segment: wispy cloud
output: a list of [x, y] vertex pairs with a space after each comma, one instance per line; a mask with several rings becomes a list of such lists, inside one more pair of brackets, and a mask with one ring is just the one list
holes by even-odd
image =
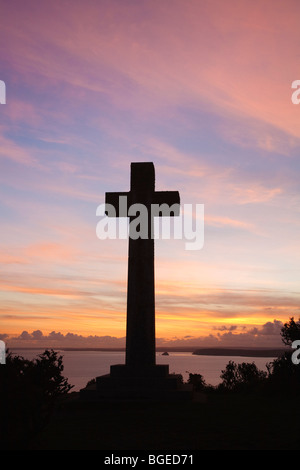
[[31, 167], [39, 167], [38, 161], [32, 156], [30, 152], [14, 142], [13, 140], [6, 137], [0, 134], [0, 159], [7, 159], [19, 164]]
[[[210, 5], [192, 1], [187, 9], [185, 2], [178, 1], [170, 14], [168, 5], [160, 4], [149, 6], [149, 20], [145, 14], [142, 6], [102, 3], [100, 7], [89, 1], [85, 10], [76, 2], [67, 13], [63, 6], [49, 6], [45, 8], [21, 9], [6, 5], [4, 14], [7, 19], [2, 32], [10, 35], [7, 48], [20, 72], [28, 75], [28, 65], [36, 76], [37, 84], [42, 75], [45, 82], [68, 84], [60, 90], [65, 94], [80, 95], [83, 90], [106, 96], [112, 104], [145, 112], [162, 112], [162, 104], [175, 106], [188, 103], [192, 106], [204, 104], [212, 106], [217, 113], [256, 118], [260, 121], [267, 122], [298, 138], [299, 130], [294, 119], [294, 108], [290, 107], [288, 73], [296, 73], [296, 67], [291, 68], [291, 59], [297, 52], [298, 32], [295, 23], [295, 2], [291, 8], [283, 7], [278, 1], [270, 16], [269, 2], [250, 8], [246, 1], [238, 10], [232, 1], [225, 6], [219, 1]], [[89, 27], [82, 35], [81, 22], [88, 22]], [[181, 35], [174, 34], [180, 21]], [[32, 21], [35, 14], [40, 21]], [[277, 65], [280, 60], [282, 64], [279, 71]], [[200, 28], [198, 18], [202, 19]], [[34, 41], [39, 36], [39, 42]], [[274, 68], [277, 72], [274, 78]]]

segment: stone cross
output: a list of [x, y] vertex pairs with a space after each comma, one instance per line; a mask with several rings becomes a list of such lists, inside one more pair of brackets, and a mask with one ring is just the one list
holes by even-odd
[[[152, 162], [145, 163], [131, 163], [131, 183], [129, 192], [112, 192], [106, 193], [105, 204], [112, 206], [115, 210], [114, 216], [121, 217], [129, 217], [129, 243], [128, 266], [126, 345], [126, 366], [133, 368], [147, 368], [155, 366], [155, 287], [154, 264], [154, 216], [178, 216], [180, 200], [178, 191], [155, 191], [155, 170]], [[143, 225], [140, 229], [140, 236], [136, 237], [137, 229], [137, 224], [140, 220]], [[141, 220], [139, 217], [143, 208], [145, 209]], [[123, 200], [127, 201], [127, 205], [124, 209]], [[106, 209], [107, 216], [112, 215]]]

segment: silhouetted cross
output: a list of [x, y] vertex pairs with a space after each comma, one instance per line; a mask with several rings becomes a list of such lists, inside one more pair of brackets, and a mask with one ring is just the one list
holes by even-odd
[[[114, 207], [116, 217], [129, 217], [130, 221], [129, 228], [128, 282], [127, 295], [127, 319], [126, 342], [126, 365], [136, 367], [145, 367], [155, 365], [155, 295], [154, 272], [154, 225], [153, 216], [178, 216], [180, 200], [178, 191], [155, 191], [155, 171], [153, 163], [145, 163], [131, 163], [131, 183], [129, 192], [107, 192], [105, 203]], [[144, 207], [146, 216], [141, 219], [140, 237], [137, 237], [137, 221]], [[124, 195], [127, 199], [127, 205], [123, 205]], [[112, 216], [109, 210], [105, 210], [108, 216]]]

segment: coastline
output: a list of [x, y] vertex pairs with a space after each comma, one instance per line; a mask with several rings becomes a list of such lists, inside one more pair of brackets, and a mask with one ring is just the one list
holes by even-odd
[[[277, 357], [290, 350], [287, 348], [263, 348], [247, 347], [243, 348], [239, 347], [208, 347], [204, 348], [200, 347], [158, 347], [155, 352], [159, 353], [168, 352], [168, 353], [177, 352], [189, 352], [193, 355], [218, 356], [230, 356], [253, 357]], [[89, 347], [85, 348], [81, 347], [41, 347], [22, 348], [18, 347], [9, 348], [10, 351], [17, 350], [41, 350], [52, 349], [60, 351], [88, 351], [125, 352], [125, 348], [105, 348]]]

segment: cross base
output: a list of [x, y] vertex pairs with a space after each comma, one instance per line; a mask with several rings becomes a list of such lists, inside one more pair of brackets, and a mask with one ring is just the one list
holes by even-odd
[[169, 365], [152, 365], [142, 366], [136, 367], [138, 366], [132, 366], [120, 364], [110, 366], [110, 376], [115, 378], [119, 378], [121, 377], [129, 379], [129, 380], [135, 377], [139, 379], [152, 378], [150, 379], [159, 378], [166, 378], [169, 374]]
[[106, 399], [123, 399], [160, 400], [167, 401], [190, 400], [192, 397], [192, 387], [181, 383], [179, 375], [173, 374], [169, 374], [169, 365], [156, 365], [138, 368], [125, 365], [113, 365], [110, 369], [110, 374], [100, 376], [96, 378], [96, 384], [85, 388], [80, 391], [80, 398], [94, 401]]

